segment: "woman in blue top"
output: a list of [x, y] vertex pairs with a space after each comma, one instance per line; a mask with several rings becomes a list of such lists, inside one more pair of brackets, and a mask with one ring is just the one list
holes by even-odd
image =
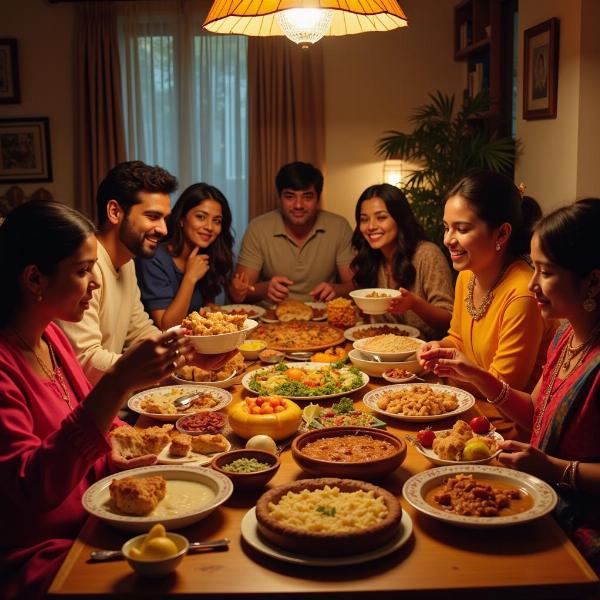
[[232, 216], [227, 200], [218, 189], [205, 183], [196, 183], [184, 190], [173, 208], [168, 225], [168, 234], [152, 259], [136, 258], [136, 270], [143, 303], [157, 326], [164, 330], [179, 324], [187, 314], [214, 300], [224, 287], [233, 267], [233, 236], [231, 228]]

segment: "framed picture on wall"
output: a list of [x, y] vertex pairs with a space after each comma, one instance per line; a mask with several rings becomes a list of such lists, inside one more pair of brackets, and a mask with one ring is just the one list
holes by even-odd
[[10, 38], [0, 38], [0, 104], [11, 104], [20, 102], [20, 92], [17, 48], [17, 40]]
[[558, 68], [559, 46], [559, 22], [557, 18], [552, 18], [534, 27], [527, 29], [524, 33], [524, 52], [523, 119], [541, 119], [556, 118], [557, 111]]
[[52, 181], [52, 173], [50, 149], [49, 122], [48, 118], [41, 118], [0, 119], [0, 184], [7, 183], [44, 182]]

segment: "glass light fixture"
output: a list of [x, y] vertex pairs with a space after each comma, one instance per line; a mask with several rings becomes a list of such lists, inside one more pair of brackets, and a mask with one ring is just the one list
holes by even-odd
[[[251, 36], [280, 36], [285, 35], [303, 47], [309, 47], [324, 36], [337, 36], [376, 31], [387, 31], [407, 25], [407, 18], [396, 0], [235, 0], [214, 0], [203, 27], [210, 32], [225, 34], [237, 34]], [[320, 19], [315, 19], [314, 14], [319, 14]], [[296, 15], [301, 15], [299, 25]]]
[[331, 24], [333, 14], [332, 10], [312, 8], [293, 8], [276, 13], [276, 19], [278, 24], [286, 37], [298, 44], [302, 48], [307, 48], [319, 40], [325, 35]]
[[383, 170], [383, 178], [384, 182], [397, 187], [400, 188], [402, 184], [403, 172], [403, 161], [399, 159], [388, 159], [384, 161]]

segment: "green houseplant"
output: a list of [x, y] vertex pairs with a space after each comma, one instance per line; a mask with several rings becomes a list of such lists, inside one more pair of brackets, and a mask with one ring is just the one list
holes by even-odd
[[486, 90], [472, 98], [468, 98], [459, 110], [455, 111], [455, 97], [438, 91], [430, 96], [430, 102], [416, 109], [410, 117], [414, 127], [413, 132], [388, 131], [377, 143], [377, 152], [386, 158], [401, 159], [416, 165], [402, 183], [402, 189], [410, 202], [416, 217], [421, 222], [430, 238], [441, 245], [443, 233], [442, 222], [444, 197], [452, 186], [467, 172], [475, 168], [485, 168], [500, 172], [510, 172], [513, 166], [519, 150], [518, 143], [510, 137], [497, 137], [490, 127], [488, 121], [479, 117], [490, 110], [492, 103]]

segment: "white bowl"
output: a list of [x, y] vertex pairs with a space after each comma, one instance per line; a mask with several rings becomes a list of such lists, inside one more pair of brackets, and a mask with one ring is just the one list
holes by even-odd
[[[390, 301], [392, 298], [400, 295], [399, 290], [387, 288], [367, 288], [352, 291], [349, 294], [361, 311], [366, 314], [377, 315], [388, 312]], [[368, 297], [369, 295], [374, 294], [385, 294], [385, 297]]]
[[383, 363], [365, 359], [359, 350], [354, 349], [349, 352], [349, 360], [359, 369], [370, 376], [377, 377], [382, 377], [384, 372], [393, 368], [401, 368], [418, 374], [422, 369], [418, 361], [416, 360], [389, 362], [381, 362]]
[[200, 385], [225, 389], [232, 387], [234, 384], [238, 383], [239, 377], [237, 374], [237, 371], [234, 371], [231, 376], [224, 380], [196, 382], [182, 378], [175, 374], [171, 376], [173, 380], [182, 385], [191, 384], [198, 384]]
[[424, 345], [426, 342], [420, 339], [406, 336], [397, 336], [402, 340], [412, 340], [416, 346], [415, 349], [401, 352], [385, 352], [366, 349], [365, 346], [374, 338], [364, 338], [353, 342], [353, 348], [359, 350], [364, 357], [373, 360], [376, 356], [383, 362], [388, 363], [392, 361], [406, 361], [412, 359], [420, 346]]
[[[82, 505], [86, 511], [118, 529], [139, 532], [146, 532], [155, 524], [162, 523], [166, 529], [180, 529], [188, 526], [210, 515], [213, 511], [230, 497], [233, 491], [233, 486], [229, 478], [209, 468], [185, 466], [151, 466], [132, 469], [111, 475], [95, 483], [87, 489], [82, 498]], [[145, 516], [135, 516], [122, 514], [113, 507], [110, 497], [109, 487], [113, 479], [121, 479], [127, 477], [145, 477], [162, 475], [167, 482], [167, 498], [169, 494], [169, 480], [197, 483], [200, 492], [202, 486], [208, 487], [214, 494], [214, 498], [199, 508], [190, 510], [183, 508], [174, 510], [169, 516], [156, 516], [155, 511]], [[172, 498], [170, 504], [176, 508], [177, 504]]]
[[[239, 351], [246, 360], [257, 360], [259, 353], [263, 350], [267, 348], [267, 343], [261, 340], [249, 340], [242, 343], [242, 344], [238, 349]], [[255, 349], [246, 349], [242, 346], [245, 344], [251, 344], [257, 346]]]
[[416, 373], [412, 372], [406, 377], [401, 378], [388, 375], [388, 372], [392, 369], [389, 369], [382, 374], [383, 379], [391, 383], [407, 383], [413, 380], [417, 377]]
[[[200, 336], [201, 335], [186, 335], [198, 353], [203, 354], [220, 354], [234, 350], [245, 340], [246, 336], [258, 326], [258, 322], [252, 319], [246, 319], [244, 323], [243, 329], [233, 332], [220, 334]], [[177, 326], [170, 329], [180, 329], [182, 326]]]
[[130, 557], [130, 549], [141, 545], [147, 534], [137, 536], [127, 541], [122, 547], [122, 552], [129, 564], [135, 572], [144, 577], [153, 578], [161, 577], [169, 574], [174, 571], [188, 551], [189, 547], [189, 541], [183, 536], [175, 533], [167, 532], [166, 536], [174, 542], [177, 547], [178, 551], [175, 555], [169, 557], [156, 560], [142, 560]]

